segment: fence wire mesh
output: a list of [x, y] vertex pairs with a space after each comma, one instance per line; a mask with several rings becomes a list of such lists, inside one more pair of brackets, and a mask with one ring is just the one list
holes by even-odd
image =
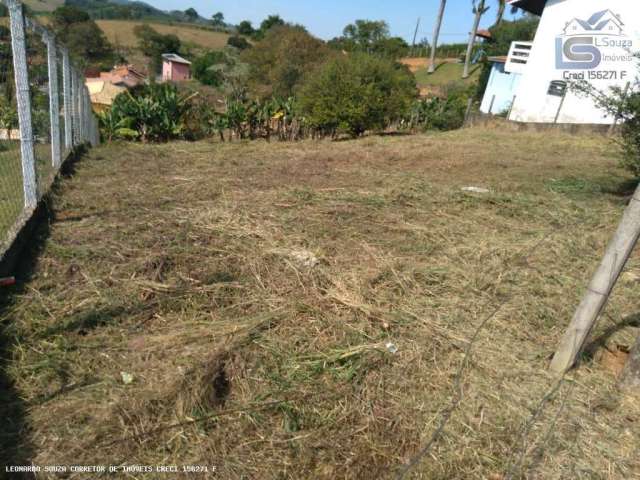
[[29, 77], [31, 100], [31, 114], [33, 129], [36, 165], [36, 177], [38, 198], [42, 197], [46, 192], [50, 183], [50, 178], [53, 173], [51, 142], [50, 103], [47, 58], [47, 48], [38, 33], [28, 32], [27, 37], [28, 71]]
[[0, 28], [0, 88], [2, 95], [0, 99], [0, 233], [3, 239], [17, 221], [23, 209], [24, 203], [20, 148], [20, 136], [18, 118], [10, 31], [8, 26], [3, 24]]
[[64, 160], [68, 158], [76, 147], [89, 143], [97, 144], [96, 125], [82, 72], [72, 64], [63, 46], [58, 44], [53, 33], [25, 16], [23, 6], [18, 0], [0, 0], [0, 4], [6, 7], [7, 18], [0, 19], [0, 137], [0, 260], [4, 255], [12, 241], [31, 215], [39, 200], [47, 193]]

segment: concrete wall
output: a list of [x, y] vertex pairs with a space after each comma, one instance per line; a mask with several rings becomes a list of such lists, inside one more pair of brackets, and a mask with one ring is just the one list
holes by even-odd
[[516, 91], [521, 79], [521, 75], [508, 73], [504, 71], [505, 63], [493, 62], [492, 68], [480, 109], [481, 112], [496, 115], [502, 113], [510, 108]]
[[162, 75], [163, 81], [172, 81], [176, 82], [190, 80], [191, 76], [190, 66], [185, 64], [178, 63], [165, 61], [163, 63], [163, 71]]
[[[638, 62], [631, 56], [640, 50], [640, 2], [633, 0], [549, 0], [543, 14], [526, 69], [516, 93], [516, 98], [510, 119], [523, 122], [554, 122], [563, 98], [548, 93], [551, 81], [577, 82], [583, 80], [600, 90], [607, 93], [612, 86], [625, 87], [630, 81], [633, 86], [638, 70]], [[597, 108], [591, 99], [569, 89], [558, 117], [558, 123], [613, 124], [613, 118]]]

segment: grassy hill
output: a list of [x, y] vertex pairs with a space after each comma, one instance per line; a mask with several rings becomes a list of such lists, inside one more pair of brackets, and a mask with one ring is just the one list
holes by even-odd
[[478, 81], [482, 69], [481, 65], [471, 65], [470, 74], [469, 78], [463, 80], [462, 76], [464, 65], [459, 63], [444, 63], [439, 65], [433, 74], [429, 74], [426, 67], [418, 70], [415, 74], [418, 86], [423, 95], [434, 94], [440, 93], [446, 86], [457, 83], [465, 85], [469, 85]]
[[51, 12], [65, 3], [64, 0], [22, 0], [24, 4], [25, 4], [35, 12]]
[[175, 34], [190, 53], [194, 55], [206, 50], [220, 50], [227, 44], [229, 34], [214, 31], [192, 25], [156, 23], [151, 22], [116, 20], [97, 20], [97, 24], [104, 32], [110, 42], [127, 58], [128, 62], [140, 66], [146, 65], [149, 61], [138, 48], [138, 41], [134, 33], [134, 28], [139, 25], [147, 23], [161, 34]]
[[[189, 25], [168, 24], [160, 23], [148, 23], [161, 34], [173, 34], [179, 37], [184, 44], [190, 47], [200, 49], [221, 49], [226, 45], [229, 34], [218, 32], [195, 26]], [[137, 39], [134, 34], [134, 27], [148, 22], [138, 21], [114, 20], [99, 20], [96, 22], [105, 33], [109, 41], [115, 45], [127, 48], [137, 48]]]

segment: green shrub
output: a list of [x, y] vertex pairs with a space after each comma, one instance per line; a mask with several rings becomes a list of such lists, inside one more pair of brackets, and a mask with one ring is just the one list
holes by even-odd
[[619, 138], [616, 138], [616, 143], [619, 148], [621, 166], [629, 171], [637, 177], [640, 177], [640, 80], [636, 79], [633, 83], [629, 84], [627, 88], [613, 87], [607, 92], [600, 91], [585, 81], [573, 83], [569, 87], [577, 93], [592, 98], [595, 104], [611, 117], [617, 119], [620, 125]]
[[354, 137], [362, 134], [368, 130], [381, 130], [390, 124], [405, 116], [417, 94], [415, 79], [408, 69], [388, 59], [363, 53], [357, 53], [350, 55], [342, 55], [330, 60], [313, 75], [308, 77], [300, 93], [300, 106], [310, 126], [327, 134], [346, 133]]
[[208, 51], [194, 60], [192, 65], [194, 77], [196, 79], [201, 83], [205, 85], [217, 87], [221, 85], [223, 81], [223, 76], [221, 71], [214, 66], [225, 63], [225, 56], [223, 52], [215, 51]]
[[639, 85], [635, 85], [633, 93], [627, 94], [621, 89], [618, 88], [614, 89], [607, 102], [603, 102], [605, 107], [612, 116], [620, 118], [622, 121], [620, 128], [620, 139], [619, 143], [621, 156], [621, 166], [633, 173], [636, 177], [640, 177], [640, 93], [636, 90]]
[[228, 38], [227, 45], [233, 47], [237, 48], [240, 50], [245, 50], [251, 47], [251, 45], [244, 37], [237, 35], [233, 35]]
[[425, 130], [435, 130], [446, 131], [461, 128], [463, 124], [468, 101], [471, 95], [471, 91], [469, 87], [462, 87], [458, 85], [452, 85], [446, 89], [446, 94], [444, 98], [437, 97], [421, 99], [414, 103], [408, 123], [409, 127], [413, 129], [418, 128]]
[[303, 79], [305, 75], [326, 59], [329, 52], [328, 47], [320, 40], [312, 36], [303, 27], [285, 26], [275, 26], [268, 30], [265, 37], [252, 48], [244, 51], [241, 58], [249, 65], [249, 78], [250, 84], [254, 91], [263, 98], [274, 96], [285, 98], [293, 95], [295, 90]]
[[100, 115], [101, 131], [106, 140], [121, 139], [128, 140], [137, 139], [143, 142], [160, 142], [185, 137], [188, 133], [186, 126], [186, 119], [192, 107], [192, 96], [181, 96], [174, 85], [168, 84], [154, 84], [142, 87], [130, 92], [125, 92], [117, 96], [110, 110]]

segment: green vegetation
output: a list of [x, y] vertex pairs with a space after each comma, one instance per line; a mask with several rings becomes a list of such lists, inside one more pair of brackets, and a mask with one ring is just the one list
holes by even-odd
[[381, 130], [391, 123], [403, 117], [407, 112], [417, 93], [413, 76], [406, 68], [386, 59], [362, 53], [356, 53], [349, 56], [339, 56], [330, 60], [320, 68], [318, 72], [308, 78], [300, 93], [301, 109], [311, 125], [325, 134], [346, 133], [352, 136], [358, 136], [369, 130]]
[[249, 86], [262, 98], [274, 96], [285, 98], [293, 95], [305, 76], [327, 58], [330, 52], [322, 41], [312, 36], [302, 27], [283, 25], [278, 25], [269, 28], [263, 39], [256, 43], [254, 47], [245, 51], [241, 58], [249, 65]]
[[137, 139], [145, 143], [150, 142], [162, 142], [178, 138], [183, 138], [187, 132], [186, 124], [188, 115], [192, 109], [191, 97], [182, 95], [178, 91], [176, 86], [164, 83], [139, 87], [132, 92], [125, 92], [117, 96], [111, 108], [100, 115], [101, 130], [106, 140], [125, 139]]
[[463, 126], [465, 114], [468, 102], [473, 92], [473, 87], [465, 87], [458, 84], [453, 84], [447, 88], [445, 93], [442, 97], [437, 96], [421, 99], [414, 103], [408, 118], [406, 125], [409, 129], [420, 129], [424, 131], [433, 130], [438, 130], [442, 131], [458, 129]]
[[280, 27], [286, 25], [285, 21], [278, 15], [271, 15], [262, 21], [259, 29], [255, 30], [253, 33], [253, 38], [256, 40], [262, 40], [267, 34], [270, 30], [276, 27]]
[[482, 65], [476, 65], [472, 67], [470, 77], [464, 80], [461, 79], [463, 70], [463, 64], [457, 63], [444, 63], [439, 65], [433, 74], [428, 74], [426, 67], [418, 71], [415, 74], [417, 82], [420, 87], [444, 87], [451, 84], [473, 84], [479, 79], [482, 69]]
[[245, 50], [253, 46], [243, 37], [239, 35], [233, 35], [228, 38], [227, 45], [236, 48], [240, 50]]
[[78, 64], [88, 67], [96, 67], [106, 69], [110, 69], [117, 60], [113, 47], [106, 38], [103, 32], [84, 10], [77, 7], [65, 5], [56, 9], [53, 13], [51, 26], [59, 41], [66, 45], [70, 53]]
[[[190, 23], [205, 26], [211, 23], [203, 18], [192, 8], [181, 11], [166, 12], [141, 1], [122, 2], [105, 0], [66, 0], [66, 5], [77, 7], [88, 13], [93, 19], [100, 20], [138, 20], [164, 22], [179, 22]], [[214, 26], [220, 28], [227, 28], [223, 21], [222, 23]]]
[[217, 67], [226, 61], [226, 56], [224, 52], [218, 51], [208, 51], [194, 60], [192, 64], [192, 69], [194, 78], [204, 85], [213, 86], [222, 86], [223, 81], [222, 71]]
[[134, 28], [134, 33], [138, 39], [138, 44], [140, 49], [150, 61], [150, 71], [156, 74], [160, 73], [162, 69], [162, 55], [166, 53], [173, 53], [180, 54], [182, 45], [180, 39], [175, 34], [168, 34], [164, 35], [159, 33], [148, 24], [143, 24]]
[[573, 90], [594, 100], [599, 107], [611, 117], [618, 119], [619, 136], [615, 139], [616, 146], [619, 150], [621, 166], [637, 177], [640, 177], [640, 81], [636, 78], [627, 88], [615, 87], [603, 92], [596, 89], [590, 84], [586, 82], [578, 82], [571, 85]]
[[403, 38], [390, 36], [388, 24], [384, 21], [357, 20], [354, 24], [347, 25], [344, 29], [342, 37], [335, 38], [328, 42], [328, 45], [337, 50], [349, 52], [365, 52], [369, 54], [381, 55], [396, 59], [407, 56], [409, 53], [410, 47]]

